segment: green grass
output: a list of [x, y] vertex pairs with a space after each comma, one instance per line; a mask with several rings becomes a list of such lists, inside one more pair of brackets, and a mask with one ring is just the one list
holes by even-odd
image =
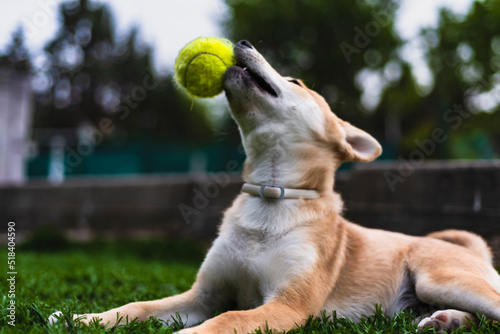
[[[1, 295], [0, 326], [0, 333], [171, 333], [183, 326], [173, 320], [170, 327], [155, 319], [140, 323], [135, 321], [125, 325], [107, 329], [103, 329], [96, 325], [86, 326], [73, 323], [68, 315], [68, 325], [61, 323], [47, 327], [46, 320], [53, 311], [60, 310], [66, 314], [94, 312], [100, 312], [134, 301], [156, 299], [179, 293], [189, 288], [193, 282], [204, 253], [200, 246], [185, 242], [139, 241], [133, 242], [94, 242], [86, 244], [73, 244], [48, 234], [34, 239], [27, 244], [16, 249], [16, 314], [15, 327], [8, 326], [7, 309], [9, 301], [5, 293]], [[416, 327], [412, 313], [403, 312], [392, 317], [384, 316], [379, 309], [375, 314], [362, 318], [360, 322], [355, 323], [348, 319], [337, 319], [334, 314], [324, 314], [318, 318], [310, 318], [305, 325], [288, 333], [416, 333]], [[475, 327], [472, 333], [500, 333], [500, 326], [489, 324], [484, 321]], [[7, 251], [3, 248], [0, 253], [6, 263]], [[1, 282], [6, 282], [6, 271], [0, 274]], [[455, 333], [464, 333], [459, 330]]]

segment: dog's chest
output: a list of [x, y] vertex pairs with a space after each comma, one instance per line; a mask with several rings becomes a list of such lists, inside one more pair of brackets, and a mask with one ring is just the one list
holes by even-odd
[[269, 236], [263, 233], [235, 227], [231, 232], [226, 244], [230, 250], [228, 265], [232, 268], [228, 271], [232, 285], [236, 287], [236, 298], [240, 308], [253, 308], [271, 299], [293, 280], [299, 280], [313, 267], [317, 255], [313, 244], [306, 237], [303, 230], [294, 230], [282, 235]]

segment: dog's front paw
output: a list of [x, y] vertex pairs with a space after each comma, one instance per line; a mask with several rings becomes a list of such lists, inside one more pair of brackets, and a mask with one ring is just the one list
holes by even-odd
[[[78, 322], [80, 322], [84, 324], [89, 325], [92, 321], [101, 320], [100, 318], [94, 315], [90, 314], [89, 315], [85, 314], [74, 314], [73, 317], [73, 321]], [[56, 311], [50, 315], [47, 321], [48, 325], [53, 325], [58, 322], [62, 321], [67, 324], [64, 317], [63, 313], [60, 311]]]
[[466, 328], [470, 328], [472, 323], [476, 320], [476, 317], [470, 313], [456, 310], [444, 310], [440, 311], [437, 311], [430, 316], [423, 319], [419, 322], [418, 326], [419, 330], [430, 327], [435, 329], [440, 332], [446, 332], [455, 330], [463, 326]]
[[63, 315], [64, 314], [60, 311], [56, 311], [50, 315], [48, 319], [48, 323], [49, 325], [53, 325], [57, 322], [59, 321], [59, 320]]

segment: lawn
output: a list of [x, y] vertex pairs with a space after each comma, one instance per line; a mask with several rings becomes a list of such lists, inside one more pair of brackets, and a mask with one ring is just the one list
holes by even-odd
[[[53, 311], [60, 310], [68, 314], [104, 311], [134, 301], [156, 299], [179, 293], [189, 288], [193, 282], [204, 253], [203, 247], [191, 243], [179, 241], [135, 241], [109, 242], [99, 241], [83, 244], [69, 243], [59, 237], [45, 233], [16, 248], [16, 311], [15, 328], [9, 325], [8, 311], [9, 301], [6, 293], [2, 293], [0, 320], [0, 333], [171, 333], [183, 326], [173, 320], [169, 326], [155, 319], [141, 323], [135, 322], [109, 329], [70, 323], [68, 326], [61, 323], [51, 327], [46, 325], [46, 320]], [[416, 329], [411, 313], [403, 312], [392, 317], [385, 316], [380, 311], [363, 318], [361, 322], [355, 323], [347, 319], [337, 319], [334, 314], [327, 314], [315, 319], [310, 318], [306, 325], [288, 333], [415, 333]], [[474, 328], [473, 333], [500, 333], [500, 326], [483, 323]], [[3, 248], [1, 253], [5, 263], [7, 258], [7, 250]], [[0, 274], [1, 281], [6, 282], [6, 270]], [[458, 329], [457, 333], [465, 332]]]

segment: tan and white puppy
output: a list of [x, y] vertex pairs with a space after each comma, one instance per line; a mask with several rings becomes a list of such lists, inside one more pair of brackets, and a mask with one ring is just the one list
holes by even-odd
[[[500, 321], [500, 278], [491, 264], [491, 253], [481, 237], [462, 231], [446, 231], [421, 237], [364, 228], [347, 221], [341, 216], [342, 204], [340, 196], [333, 191], [335, 169], [344, 161], [371, 161], [380, 155], [381, 148], [378, 142], [365, 132], [338, 118], [320, 95], [309, 89], [299, 80], [280, 76], [248, 41], [241, 41], [235, 47], [237, 66], [229, 68], [224, 77], [224, 86], [233, 117], [239, 126], [247, 158], [244, 169], [244, 180], [262, 191], [257, 193], [248, 189], [240, 194], [225, 214], [218, 237], [209, 251], [190, 290], [181, 294], [159, 300], [133, 303], [102, 313], [84, 315], [87, 321], [98, 317], [103, 324], [114, 324], [118, 315], [124, 318], [143, 320], [154, 317], [167, 321], [177, 313], [193, 328], [184, 328], [183, 333], [245, 333], [267, 326], [281, 331], [291, 329], [304, 322], [309, 315], [318, 315], [323, 309], [354, 320], [372, 313], [378, 303], [388, 315], [408, 307], [423, 315], [419, 327], [431, 326], [445, 330], [469, 324], [468, 319], [474, 320], [473, 314], [479, 313]], [[281, 188], [259, 187], [264, 184], [288, 188], [284, 199], [267, 198], [275, 189], [282, 196]], [[294, 194], [294, 189], [310, 190]], [[430, 310], [443, 309], [430, 315]]]

